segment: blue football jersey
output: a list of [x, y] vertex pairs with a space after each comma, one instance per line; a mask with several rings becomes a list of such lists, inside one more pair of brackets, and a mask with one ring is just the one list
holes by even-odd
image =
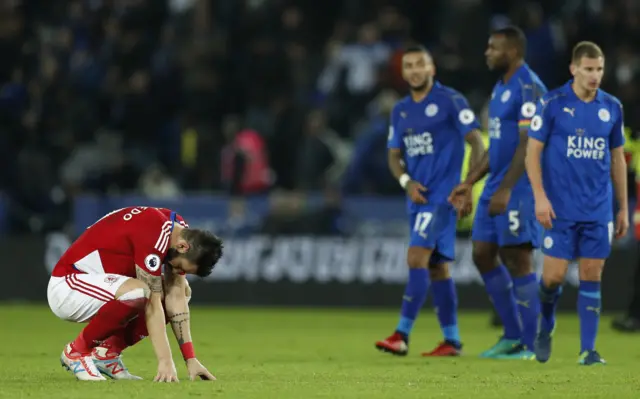
[[[429, 190], [424, 194], [429, 204], [445, 204], [453, 188], [460, 183], [462, 164], [465, 152], [465, 136], [474, 129], [479, 129], [479, 124], [465, 97], [455, 90], [435, 82], [429, 94], [420, 102], [416, 102], [409, 96], [399, 101], [392, 110], [388, 141], [388, 149], [402, 149], [405, 165], [405, 169], [412, 179], [419, 182]], [[410, 213], [419, 212], [421, 205], [413, 203], [408, 197], [408, 209]]]
[[529, 137], [546, 143], [542, 156], [542, 173], [544, 188], [558, 219], [579, 222], [606, 222], [612, 220], [612, 187], [610, 171], [611, 161], [611, 150], [624, 145], [623, 110], [619, 99], [599, 89], [594, 100], [587, 103], [579, 99], [573, 91], [571, 81], [563, 86], [550, 92], [542, 98], [530, 126]]
[[[516, 150], [520, 142], [520, 129], [527, 129], [536, 110], [536, 105], [540, 97], [546, 93], [547, 89], [536, 74], [524, 63], [516, 72], [506, 84], [501, 79], [494, 87], [489, 104], [488, 132], [490, 137], [489, 154], [489, 173], [481, 199], [489, 200], [501, 184], [510, 166]], [[525, 172], [521, 177], [513, 188], [514, 192], [525, 194], [532, 192]]]

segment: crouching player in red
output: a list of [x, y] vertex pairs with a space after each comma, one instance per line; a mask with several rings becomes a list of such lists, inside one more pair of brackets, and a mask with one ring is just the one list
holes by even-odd
[[114, 379], [141, 379], [128, 372], [121, 359], [122, 350], [149, 336], [158, 360], [158, 370], [154, 381], [171, 382], [178, 380], [165, 328], [167, 321], [171, 324], [187, 366], [190, 378], [215, 379], [203, 365], [196, 359], [190, 333], [188, 298], [191, 292], [184, 274], [209, 275], [222, 254], [223, 245], [220, 239], [211, 233], [189, 228], [181, 217], [168, 209], [145, 207], [130, 207], [111, 212], [91, 226], [77, 239], [63, 255], [54, 269], [48, 287], [48, 302], [53, 313], [61, 319], [77, 322], [89, 322], [77, 338], [65, 346], [61, 356], [61, 364], [80, 380], [94, 381], [105, 380], [102, 374]]

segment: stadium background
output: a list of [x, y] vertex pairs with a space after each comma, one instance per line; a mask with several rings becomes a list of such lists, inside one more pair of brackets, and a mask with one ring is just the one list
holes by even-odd
[[[0, 292], [0, 300], [44, 301], [48, 272], [67, 245], [86, 226], [113, 209], [131, 205], [160, 205], [177, 210], [194, 226], [210, 228], [227, 239], [227, 254], [210, 279], [194, 283], [194, 302], [212, 304], [376, 306], [397, 306], [406, 274], [405, 259], [407, 228], [401, 189], [387, 171], [385, 147], [388, 115], [395, 100], [407, 93], [398, 69], [401, 47], [413, 38], [434, 53], [439, 80], [464, 92], [485, 126], [486, 102], [496, 77], [487, 71], [483, 55], [489, 30], [512, 22], [524, 28], [528, 39], [527, 61], [550, 88], [567, 80], [570, 47], [578, 40], [596, 40], [608, 55], [604, 88], [622, 99], [626, 113], [631, 204], [635, 204], [635, 167], [640, 154], [634, 133], [640, 118], [640, 60], [633, 47], [640, 39], [640, 7], [634, 1], [616, 0], [519, 1], [441, 0], [422, 1], [324, 0], [320, 2], [273, 0], [92, 0], [80, 1], [12, 0], [0, 6], [0, 249], [11, 256], [13, 283]], [[605, 273], [604, 308], [619, 311], [625, 307], [637, 253], [632, 233], [617, 245]], [[470, 259], [469, 218], [459, 223], [458, 255], [453, 275], [459, 285], [461, 308], [490, 308]], [[252, 163], [233, 149], [238, 131], [251, 136], [258, 155], [268, 155], [267, 163]], [[250, 187], [240, 171], [259, 176], [268, 169], [268, 179]], [[572, 310], [575, 297], [566, 294], [563, 306]], [[576, 285], [576, 273], [571, 274], [568, 287]]]

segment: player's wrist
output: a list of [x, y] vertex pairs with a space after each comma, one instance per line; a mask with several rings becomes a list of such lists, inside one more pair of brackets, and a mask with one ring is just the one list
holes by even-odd
[[399, 183], [403, 189], [406, 189], [407, 185], [411, 180], [411, 177], [406, 173], [405, 173], [401, 175], [399, 179], [398, 178]]
[[185, 361], [189, 361], [191, 359], [195, 359], [196, 357], [194, 349], [193, 344], [192, 342], [187, 342], [180, 345], [180, 350]]

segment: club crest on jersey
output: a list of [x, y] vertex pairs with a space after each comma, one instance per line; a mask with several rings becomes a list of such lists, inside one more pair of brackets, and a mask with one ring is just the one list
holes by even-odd
[[522, 115], [526, 118], [530, 118], [533, 117], [536, 111], [536, 105], [532, 102], [527, 102], [522, 105], [521, 110]]
[[606, 109], [605, 108], [601, 108], [598, 112], [598, 116], [602, 122], [609, 122], [611, 118], [610, 112]]
[[117, 276], [112, 275], [108, 275], [104, 280], [105, 283], [111, 285], [113, 284], [119, 280], [119, 277]]
[[532, 131], [536, 131], [540, 130], [543, 124], [542, 118], [538, 115], [537, 115], [532, 118], [530, 127]]
[[144, 262], [146, 267], [149, 271], [153, 272], [157, 271], [160, 267], [161, 265], [161, 261], [159, 256], [155, 254], [150, 254], [145, 258]]
[[435, 116], [438, 112], [438, 106], [435, 104], [431, 103], [430, 105], [429, 103], [425, 109], [425, 112], [426, 116], [431, 117]]
[[511, 96], [511, 92], [510, 90], [506, 90], [501, 96], [501, 100], [504, 104], [505, 103], [509, 100]]
[[475, 117], [474, 112], [469, 109], [464, 109], [460, 111], [459, 116], [459, 120], [462, 124], [467, 125], [471, 124], [475, 119]]

